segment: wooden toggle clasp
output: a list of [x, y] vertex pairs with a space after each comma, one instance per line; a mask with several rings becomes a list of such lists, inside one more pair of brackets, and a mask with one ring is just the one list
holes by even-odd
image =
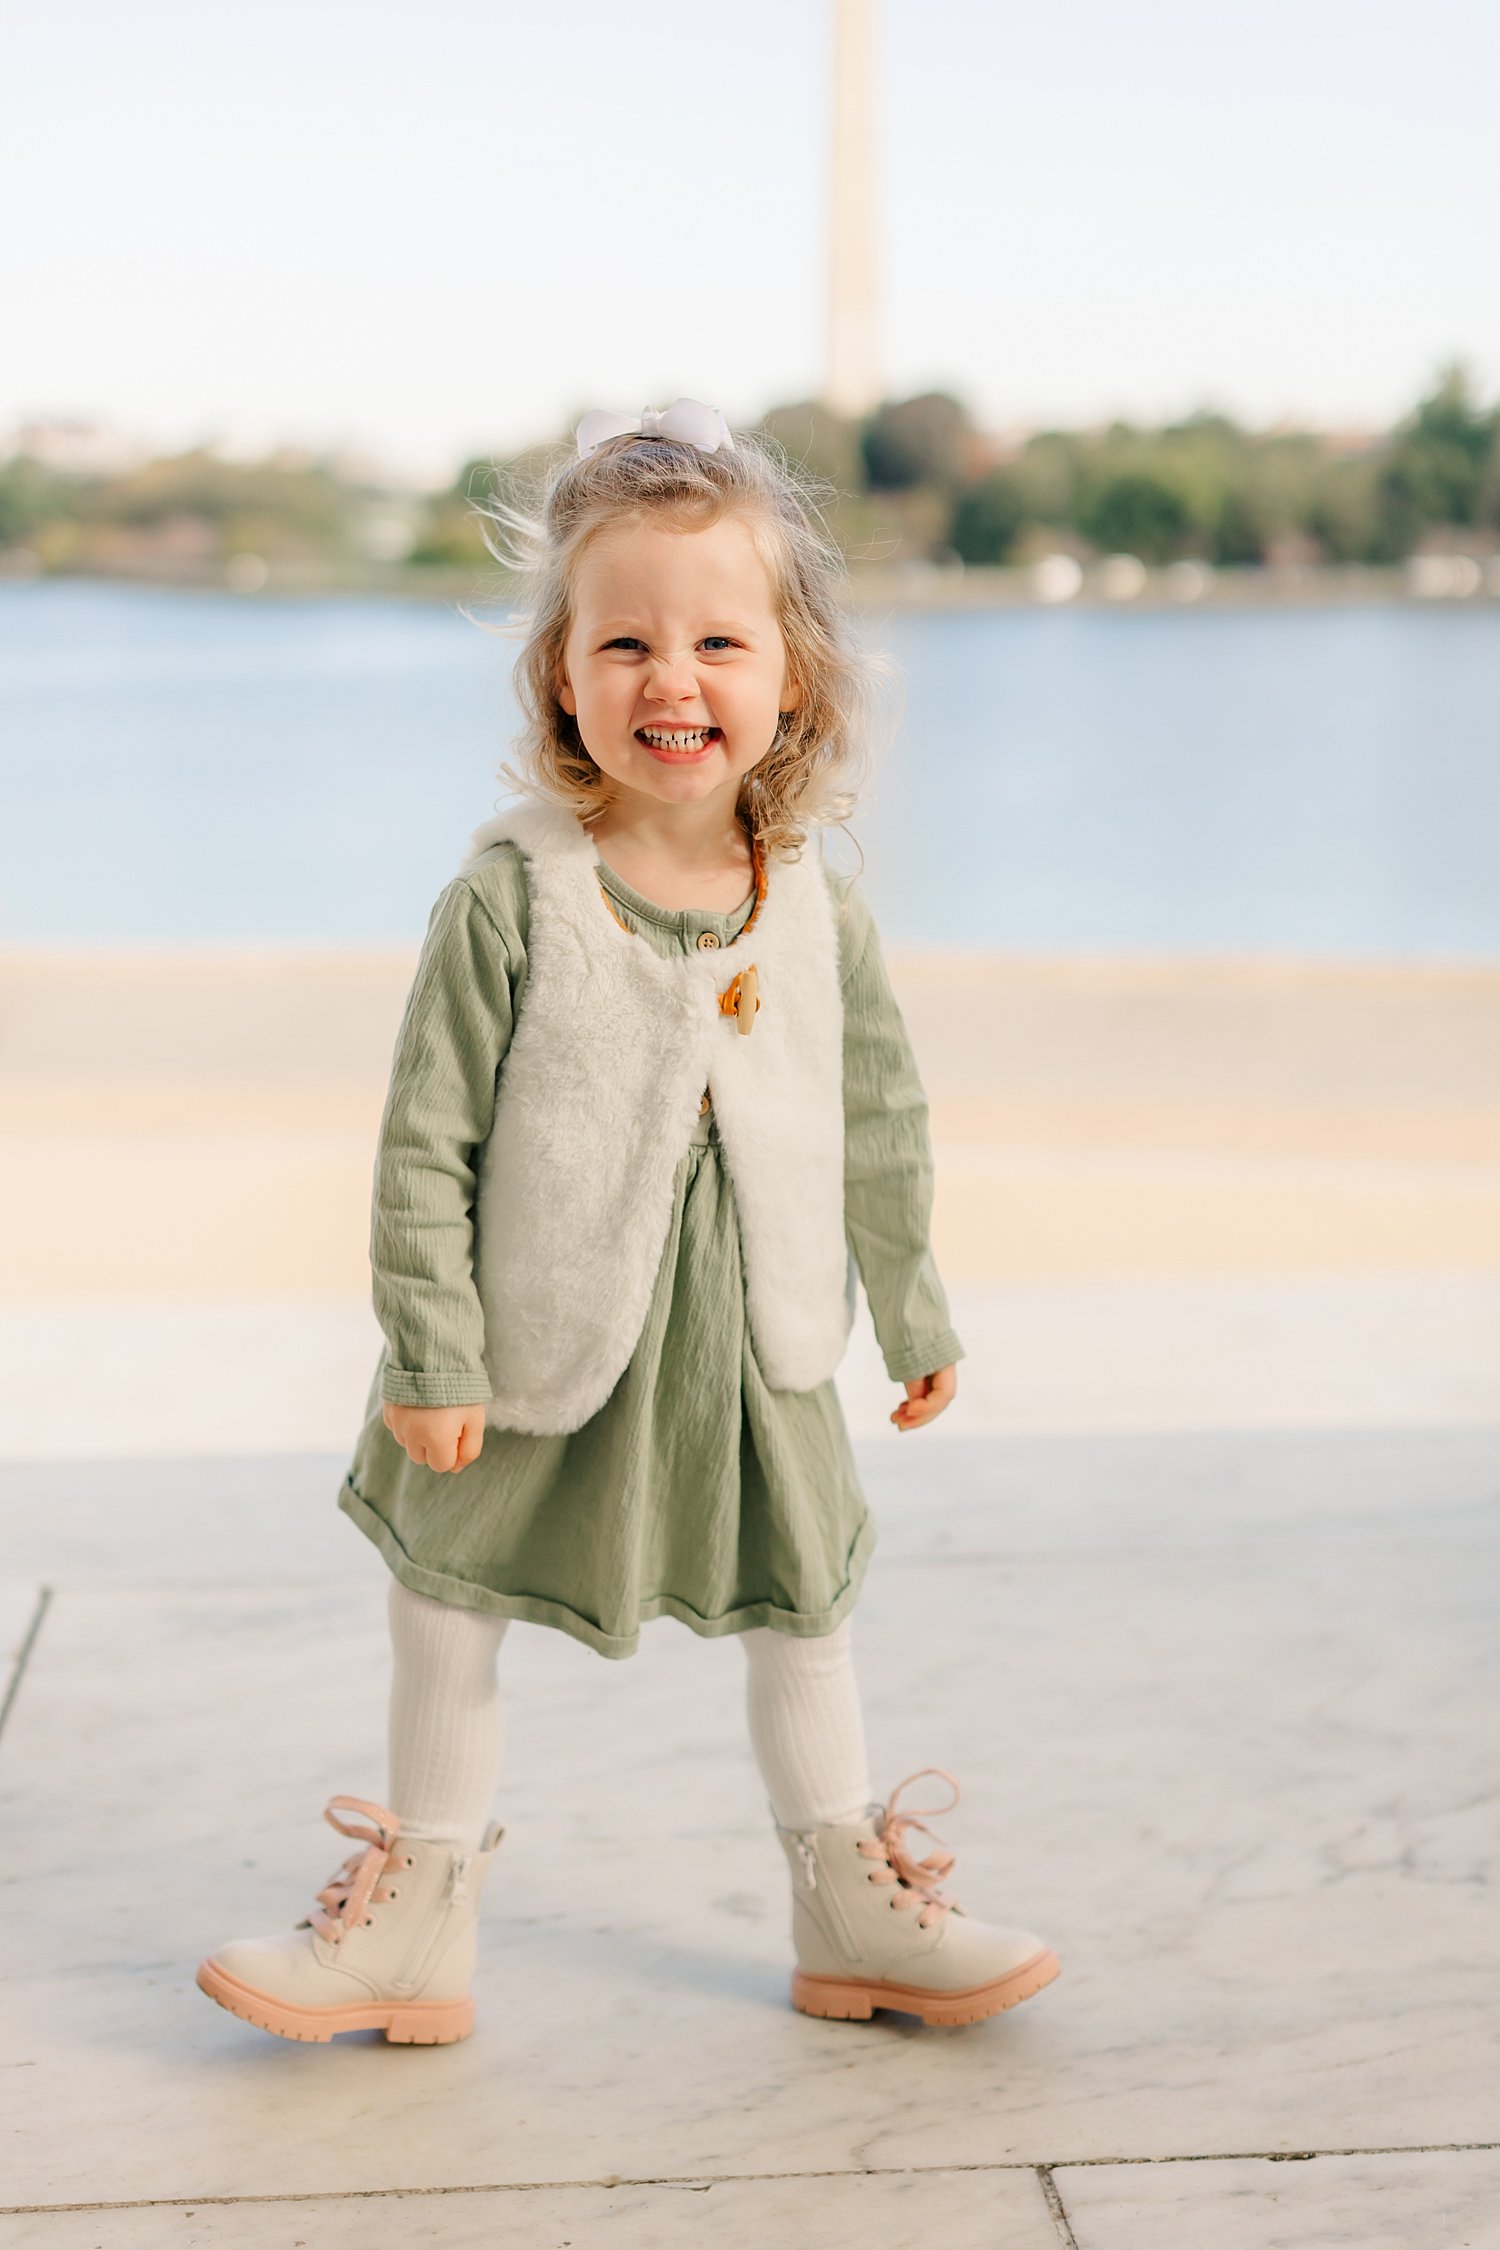
[[718, 995], [720, 1012], [736, 1017], [739, 1031], [744, 1036], [752, 1031], [755, 1016], [761, 1005], [755, 964], [751, 963], [734, 977], [729, 986]]

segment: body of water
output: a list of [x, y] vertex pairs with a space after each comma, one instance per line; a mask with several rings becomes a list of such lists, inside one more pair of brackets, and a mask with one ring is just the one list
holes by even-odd
[[[1067, 951], [1245, 952], [1436, 959], [1500, 959], [1500, 611], [1391, 604], [1366, 608], [1141, 612], [1045, 609], [865, 617], [859, 630], [899, 660], [907, 679], [900, 735], [851, 826], [867, 856], [866, 889], [888, 942]], [[279, 600], [64, 582], [0, 586], [0, 942], [414, 942], [475, 827], [507, 792], [496, 773], [517, 721], [507, 679], [515, 647], [442, 605], [363, 599]], [[835, 838], [838, 864], [855, 864], [847, 839]]]

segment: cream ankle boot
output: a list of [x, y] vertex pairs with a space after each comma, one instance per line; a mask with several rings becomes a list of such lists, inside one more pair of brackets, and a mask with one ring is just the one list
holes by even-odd
[[931, 2025], [976, 2022], [1032, 1996], [1060, 1973], [1060, 1961], [1034, 1932], [980, 1922], [935, 1887], [954, 1865], [953, 1853], [942, 1851], [916, 1863], [905, 1846], [904, 1830], [926, 1822], [894, 1807], [901, 1790], [924, 1773], [937, 1773], [958, 1791], [957, 1781], [942, 1769], [927, 1768], [906, 1777], [883, 1807], [877, 1804], [857, 1823], [777, 1831], [793, 1874], [793, 1935], [798, 1961], [791, 1988], [793, 2005], [812, 2016], [865, 2020], [876, 2006], [915, 2014]]
[[[317, 1894], [318, 1902], [290, 1933], [233, 1941], [199, 1963], [195, 1978], [199, 1987], [233, 2014], [283, 2037], [321, 2043], [348, 2029], [382, 2029], [388, 2042], [434, 2044], [459, 2041], [473, 2030], [477, 1910], [482, 1886], [504, 1828], [491, 1823], [477, 1850], [463, 1850], [451, 1843], [401, 1837], [399, 1818], [382, 1806], [353, 1797], [333, 1796], [324, 1815], [343, 1834], [368, 1839]], [[368, 1814], [376, 1826], [339, 1819], [336, 1806]]]

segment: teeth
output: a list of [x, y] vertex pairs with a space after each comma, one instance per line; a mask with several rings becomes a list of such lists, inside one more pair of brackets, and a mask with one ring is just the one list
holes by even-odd
[[679, 749], [696, 749], [708, 740], [712, 730], [707, 728], [692, 730], [671, 730], [645, 728], [637, 730], [649, 741], [657, 746]]

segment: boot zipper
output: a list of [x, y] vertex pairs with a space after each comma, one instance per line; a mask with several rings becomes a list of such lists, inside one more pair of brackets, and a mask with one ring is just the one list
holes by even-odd
[[[839, 1941], [848, 1957], [853, 1960], [857, 1950], [847, 1923], [831, 1887], [825, 1884], [822, 1893], [826, 1918], [832, 1925]], [[810, 1842], [799, 1833], [794, 1840], [806, 1872], [806, 1888], [810, 1893], [817, 1889], [816, 1857]]]
[[409, 1987], [418, 1984], [439, 1941], [448, 1932], [451, 1906], [467, 1898], [467, 1877], [472, 1855], [454, 1855], [441, 1898], [432, 1907], [432, 1925], [418, 1959], [408, 1964], [401, 1974], [393, 1980], [398, 1986]]

